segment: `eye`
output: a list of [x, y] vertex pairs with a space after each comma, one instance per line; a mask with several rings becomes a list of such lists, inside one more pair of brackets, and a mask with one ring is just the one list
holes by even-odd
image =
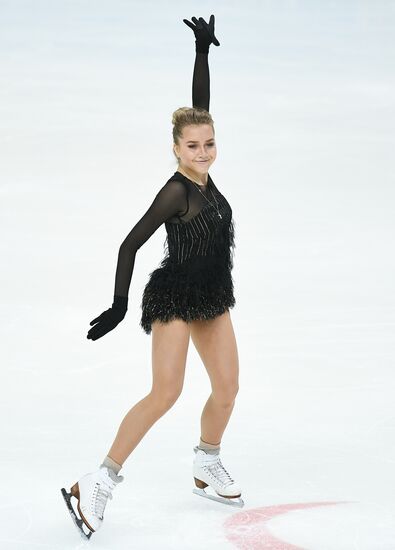
[[[214, 142], [207, 144], [209, 147], [211, 147], [215, 146], [215, 142]], [[190, 145], [187, 147], [191, 148], [195, 148], [197, 146], [195, 145]]]

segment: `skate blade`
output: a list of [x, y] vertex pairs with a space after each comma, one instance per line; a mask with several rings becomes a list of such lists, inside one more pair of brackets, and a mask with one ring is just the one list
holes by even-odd
[[194, 488], [193, 489], [193, 493], [203, 497], [206, 498], [225, 504], [237, 507], [241, 507], [240, 508], [244, 506], [244, 502], [240, 497], [236, 498], [230, 498], [222, 497], [218, 495], [213, 495], [206, 493], [204, 489]]
[[78, 529], [82, 538], [85, 540], [89, 540], [92, 534], [92, 531], [88, 530], [88, 532], [84, 532], [83, 526], [87, 527], [86, 526], [82, 519], [77, 517], [76, 513], [71, 503], [71, 498], [72, 494], [68, 492], [62, 487], [61, 492], [71, 516], [74, 523]]

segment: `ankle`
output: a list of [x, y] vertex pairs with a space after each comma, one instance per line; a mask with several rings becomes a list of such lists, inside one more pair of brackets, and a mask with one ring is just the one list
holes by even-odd
[[117, 475], [118, 475], [120, 470], [121, 470], [122, 466], [116, 462], [109, 456], [107, 455], [100, 466], [104, 466], [109, 468]]
[[198, 448], [205, 451], [206, 453], [211, 454], [219, 454], [220, 448], [220, 442], [216, 444], [207, 442], [200, 438], [200, 444], [199, 442]]

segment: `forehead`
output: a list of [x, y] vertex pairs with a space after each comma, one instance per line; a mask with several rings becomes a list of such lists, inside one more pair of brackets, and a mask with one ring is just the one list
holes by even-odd
[[182, 132], [184, 141], [205, 141], [214, 138], [214, 134], [212, 126], [209, 124], [204, 124], [200, 125], [189, 125], [184, 127]]

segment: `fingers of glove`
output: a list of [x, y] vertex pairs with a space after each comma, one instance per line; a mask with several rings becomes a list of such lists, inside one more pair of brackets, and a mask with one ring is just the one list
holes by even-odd
[[100, 330], [102, 331], [89, 332], [87, 336], [87, 338], [93, 340], [91, 341], [95, 341], [100, 338], [109, 331], [105, 330]]
[[91, 326], [98, 322], [99, 322], [104, 319], [105, 319], [108, 314], [109, 311], [111, 311], [111, 308], [108, 309], [102, 313], [96, 318], [90, 322], [90, 324]]
[[91, 330], [89, 330], [87, 334], [87, 339], [96, 340], [97, 338], [97, 331]]
[[101, 323], [96, 325], [88, 331], [87, 336], [88, 339], [95, 339], [95, 337], [98, 333], [98, 327], [103, 326], [103, 323]]
[[97, 332], [97, 331], [93, 333], [88, 333], [87, 338], [93, 340], [91, 341], [95, 341], [100, 338], [109, 331], [103, 331]]
[[107, 333], [112, 330], [116, 327], [118, 323], [106, 323], [103, 322], [97, 325], [88, 331], [87, 339], [96, 340], [100, 338]]
[[203, 27], [205, 28], [209, 35], [214, 45], [219, 46], [220, 44], [214, 33], [214, 15], [211, 15], [209, 25], [203, 18], [199, 18]]
[[94, 326], [93, 325], [101, 320], [103, 316], [103, 313], [96, 318], [90, 322], [90, 326]]
[[202, 24], [201, 24], [200, 20], [193, 16], [191, 19], [192, 19], [192, 20], [195, 24], [198, 29], [201, 29], [202, 28]]
[[183, 22], [187, 25], [194, 31], [195, 31], [195, 27], [196, 29], [195, 25], [192, 24], [189, 20], [185, 19], [183, 19]]

